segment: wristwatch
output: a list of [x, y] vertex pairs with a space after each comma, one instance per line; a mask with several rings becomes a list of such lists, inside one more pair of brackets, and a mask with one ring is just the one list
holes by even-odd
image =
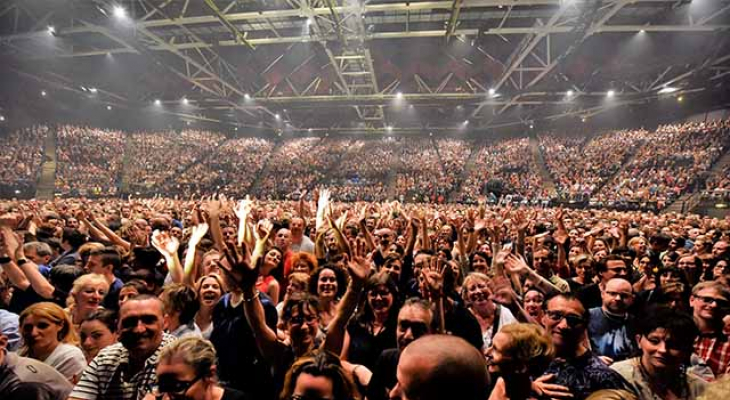
[[28, 262], [28, 260], [23, 258], [22, 259], [18, 259], [16, 262], [16, 263], [19, 267], [23, 265]]
[[11, 262], [12, 260], [11, 258], [6, 256], [7, 257], [0, 257], [0, 264], [6, 264]]

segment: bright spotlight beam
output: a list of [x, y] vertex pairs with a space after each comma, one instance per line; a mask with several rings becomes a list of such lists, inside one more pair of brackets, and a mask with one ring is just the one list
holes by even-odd
[[126, 17], [126, 11], [123, 6], [118, 5], [116, 6], [114, 6], [113, 11], [114, 16], [118, 18], [122, 18]]

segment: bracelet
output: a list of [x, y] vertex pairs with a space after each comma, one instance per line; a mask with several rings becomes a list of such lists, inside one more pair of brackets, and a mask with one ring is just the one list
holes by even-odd
[[246, 302], [251, 302], [259, 297], [261, 293], [260, 291], [256, 290], [256, 292], [251, 298], [247, 299], [244, 297], [243, 296], [243, 301]]
[[13, 260], [9, 257], [0, 257], [0, 264], [6, 264], [11, 262]]
[[18, 259], [16, 262], [16, 264], [20, 267], [28, 262], [28, 260], [23, 258], [22, 259]]

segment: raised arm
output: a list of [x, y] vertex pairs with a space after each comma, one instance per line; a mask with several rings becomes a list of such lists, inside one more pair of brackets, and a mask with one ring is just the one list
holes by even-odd
[[365, 257], [365, 245], [363, 241], [358, 241], [351, 244], [354, 247], [352, 259], [348, 263], [347, 267], [350, 277], [350, 281], [346, 291], [338, 307], [336, 315], [327, 327], [327, 333], [325, 341], [322, 346], [326, 350], [333, 352], [335, 354], [340, 354], [342, 350], [347, 324], [358, 305], [360, 297], [371, 269], [369, 261]]
[[242, 291], [243, 297], [244, 313], [254, 335], [257, 346], [266, 359], [276, 359], [281, 356], [285, 346], [278, 341], [275, 331], [268, 327], [266, 323], [264, 308], [259, 298], [260, 293], [255, 287], [259, 272], [255, 265], [248, 259], [246, 246], [238, 246], [233, 243], [227, 243], [224, 251], [225, 257], [223, 257], [220, 265], [224, 273], [228, 274], [232, 281], [236, 282]]
[[562, 292], [558, 288], [527, 265], [525, 261], [520, 255], [511, 254], [506, 257], [505, 264], [506, 272], [510, 274], [514, 274], [518, 276], [523, 276], [535, 282], [536, 287], [545, 293], [546, 298], [554, 294]]
[[208, 231], [208, 223], [201, 223], [192, 227], [192, 231], [188, 242], [188, 246], [184, 261], [183, 278], [187, 284], [192, 284], [197, 273], [195, 270], [195, 258], [197, 250], [197, 246]]
[[13, 232], [8, 227], [0, 227], [0, 260], [1, 258], [0, 264], [3, 270], [12, 284], [20, 290], [25, 290], [31, 286], [31, 282], [27, 278], [23, 272], [16, 263], [16, 251], [19, 246], [19, 243]]
[[185, 274], [178, 256], [179, 242], [177, 238], [173, 237], [167, 232], [160, 232], [159, 230], [155, 230], [152, 235], [151, 245], [161, 253], [164, 258], [173, 282], [180, 283], [184, 283]]
[[208, 220], [209, 227], [214, 244], [217, 250], [222, 253], [225, 251], [226, 247], [220, 224], [221, 198], [212, 198], [204, 204], [204, 209], [208, 216]]
[[119, 236], [113, 231], [95, 217], [92, 217], [91, 221], [94, 225], [110, 242], [123, 248], [128, 251], [131, 251], [132, 244], [123, 239]]

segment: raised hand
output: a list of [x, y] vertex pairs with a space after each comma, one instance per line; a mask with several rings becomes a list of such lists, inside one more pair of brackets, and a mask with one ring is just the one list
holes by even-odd
[[244, 200], [239, 201], [238, 205], [234, 210], [235, 214], [239, 219], [240, 221], [244, 221], [248, 216], [253, 208], [254, 203], [248, 195]]
[[352, 259], [348, 261], [347, 268], [353, 284], [364, 286], [371, 271], [371, 266], [366, 257], [365, 242], [361, 239], [353, 240], [350, 245], [352, 253]]
[[221, 202], [221, 198], [216, 198], [216, 196], [212, 196], [211, 200], [208, 201], [203, 204], [203, 210], [207, 213], [209, 217], [216, 217], [220, 215], [221, 207], [222, 206]]
[[430, 259], [431, 260], [430, 264], [421, 271], [430, 297], [435, 298], [441, 297], [443, 294], [444, 277], [448, 264], [442, 260], [435, 256]]
[[189, 243], [194, 243], [196, 246], [201, 241], [208, 231], [209, 227], [208, 223], [201, 223], [193, 226], [192, 228], [191, 235], [189, 239]]
[[167, 232], [162, 232], [158, 230], [155, 230], [152, 235], [151, 243], [153, 247], [159, 251], [165, 258], [170, 258], [174, 257], [177, 253], [179, 247], [179, 243], [178, 239], [172, 236]]
[[268, 238], [271, 233], [273, 229], [273, 224], [270, 220], [266, 219], [258, 222], [255, 232], [258, 240], [264, 240], [268, 239]]
[[508, 274], [514, 274], [521, 275], [525, 272], [529, 270], [529, 267], [525, 261], [521, 256], [510, 253], [505, 259], [504, 265], [505, 269]]
[[259, 273], [255, 265], [251, 264], [245, 244], [244, 242], [239, 246], [232, 242], [227, 242], [224, 251], [224, 256], [219, 263], [221, 270], [230, 277], [233, 282], [241, 289], [245, 291], [251, 291], [255, 286]]

